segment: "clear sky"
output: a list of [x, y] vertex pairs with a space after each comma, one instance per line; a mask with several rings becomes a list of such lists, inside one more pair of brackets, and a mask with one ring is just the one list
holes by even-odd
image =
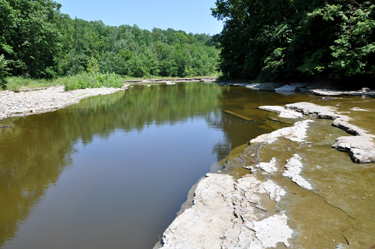
[[182, 30], [188, 33], [204, 33], [213, 35], [221, 32], [223, 26], [222, 22], [215, 19], [211, 14], [210, 8], [215, 6], [215, 0], [121, 0], [54, 0], [62, 4], [61, 12], [65, 14], [69, 14], [71, 18], [77, 18], [89, 21], [102, 20], [106, 25], [117, 26], [124, 24], [133, 26], [135, 23], [139, 28], [151, 30], [155, 27], [163, 29], [171, 28], [177, 30]]

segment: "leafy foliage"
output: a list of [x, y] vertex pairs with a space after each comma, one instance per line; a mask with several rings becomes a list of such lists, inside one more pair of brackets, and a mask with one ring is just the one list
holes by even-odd
[[95, 88], [105, 87], [109, 87], [120, 88], [124, 86], [124, 82], [122, 78], [114, 73], [106, 73], [102, 74], [98, 73], [83, 73], [72, 76], [68, 76], [60, 79], [58, 81], [61, 85], [65, 85], [65, 89], [66, 91], [78, 89]]
[[215, 73], [218, 60], [218, 50], [212, 41], [212, 37], [205, 34], [194, 34], [170, 29], [164, 30], [155, 28], [151, 31], [141, 29], [137, 26], [122, 25], [117, 27], [107, 26], [101, 21], [85, 21], [77, 18], [73, 19], [59, 12], [61, 5], [51, 0], [0, 0], [0, 54], [4, 54], [14, 75], [35, 78], [51, 78], [61, 76], [72, 76], [86, 71], [96, 73], [113, 73], [135, 77], [147, 77], [151, 75], [170, 76], [201, 76]]
[[6, 76], [11, 74], [8, 71], [11, 69], [7, 67], [9, 62], [6, 59], [5, 61], [4, 55], [0, 55], [0, 90], [1, 88], [5, 89], [7, 81], [6, 80]]
[[327, 75], [335, 79], [343, 79], [360, 75], [370, 77], [375, 77], [375, 5], [373, 1], [334, 0], [328, 2], [321, 0], [314, 1], [300, 0], [250, 0], [216, 0], [216, 8], [212, 9], [213, 16], [220, 20], [225, 20], [224, 28], [218, 39], [222, 60], [220, 67], [225, 77], [253, 79], [259, 77], [266, 80], [281, 80], [311, 78], [321, 75]]

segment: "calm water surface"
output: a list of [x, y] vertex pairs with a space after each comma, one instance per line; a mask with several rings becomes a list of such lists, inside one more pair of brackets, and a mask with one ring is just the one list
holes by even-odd
[[[12, 128], [0, 129], [0, 248], [5, 249], [25, 248], [32, 249], [49, 248], [60, 249], [130, 248], [152, 248], [179, 210], [190, 188], [210, 170], [211, 165], [227, 156], [232, 149], [263, 133], [269, 132], [284, 125], [267, 119], [269, 113], [255, 109], [260, 105], [279, 105], [299, 101], [306, 101], [315, 97], [307, 95], [284, 96], [276, 93], [252, 91], [244, 88], [232, 88], [196, 83], [185, 83], [172, 86], [161, 85], [132, 87], [128, 90], [111, 95], [94, 97], [55, 112], [2, 120], [2, 125], [11, 124]], [[253, 121], [247, 121], [224, 112], [225, 109], [247, 117]]]

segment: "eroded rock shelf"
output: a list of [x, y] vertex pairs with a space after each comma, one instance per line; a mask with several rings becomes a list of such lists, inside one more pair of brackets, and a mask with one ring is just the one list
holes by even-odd
[[[264, 134], [252, 139], [242, 153], [223, 162], [224, 169], [230, 174], [209, 174], [199, 182], [192, 207], [181, 214], [168, 228], [162, 237], [163, 248], [286, 248], [369, 248], [375, 244], [375, 205], [373, 177], [375, 177], [375, 147], [372, 132], [353, 124], [353, 118], [334, 107], [322, 106], [311, 103], [301, 102], [282, 106], [264, 106], [259, 109], [276, 113], [273, 118], [282, 120], [289, 119], [297, 120], [293, 126], [280, 129], [268, 134]], [[242, 177], [239, 168], [249, 170]], [[351, 159], [345, 155], [342, 151], [347, 152]]]

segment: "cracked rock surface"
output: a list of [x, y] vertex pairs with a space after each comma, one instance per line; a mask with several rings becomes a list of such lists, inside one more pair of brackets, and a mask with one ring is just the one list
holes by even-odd
[[[332, 107], [326, 107], [308, 103], [298, 103], [284, 106], [306, 115], [301, 118], [306, 120], [298, 121], [292, 126], [261, 135], [251, 140], [248, 146], [236, 157], [232, 156], [222, 163], [225, 168], [250, 170], [237, 180], [232, 177], [237, 175], [229, 171], [232, 176], [221, 174], [210, 174], [198, 184], [193, 207], [177, 217], [164, 234], [163, 240], [165, 248], [285, 248], [370, 248], [375, 245], [375, 185], [373, 181], [375, 174], [375, 165], [372, 160], [373, 152], [367, 149], [373, 147], [373, 137], [367, 129], [361, 128], [353, 122], [352, 118]], [[338, 150], [347, 151], [351, 157], [361, 158], [359, 162], [368, 162], [368, 164], [356, 164]], [[214, 219], [222, 219], [220, 231], [215, 229], [208, 224]], [[282, 111], [278, 106], [273, 112], [279, 113]], [[222, 203], [221, 207], [213, 207], [214, 203]], [[337, 144], [337, 150], [332, 149], [332, 144]], [[231, 214], [219, 212], [224, 209]], [[186, 231], [186, 226], [195, 232]], [[353, 157], [350, 153], [357, 153]]]
[[289, 245], [288, 239], [291, 238], [293, 232], [287, 224], [287, 216], [283, 213], [273, 213], [269, 208], [262, 200], [269, 199], [274, 202], [279, 201], [286, 193], [281, 187], [271, 180], [261, 181], [250, 175], [246, 175], [239, 180], [235, 181], [233, 177], [226, 174], [207, 174], [207, 177], [200, 182], [195, 192], [194, 205], [175, 219], [172, 224], [168, 227], [163, 236], [163, 248], [263, 248], [274, 247], [279, 243], [283, 243]]
[[[317, 105], [312, 103], [304, 102], [298, 102], [300, 103], [289, 104], [285, 105], [285, 109], [294, 110], [302, 113], [306, 115], [313, 115], [319, 118], [324, 119], [334, 119], [332, 125], [341, 129], [345, 131], [350, 134], [357, 136], [355, 137], [339, 137], [332, 146], [332, 147], [337, 149], [341, 151], [348, 152], [352, 160], [357, 163], [368, 163], [375, 162], [375, 145], [374, 140], [375, 136], [369, 133], [365, 130], [351, 123], [352, 119], [348, 116], [338, 113], [335, 108], [329, 107], [325, 107]], [[282, 110], [278, 107], [274, 108], [268, 107], [263, 109], [280, 113]]]

